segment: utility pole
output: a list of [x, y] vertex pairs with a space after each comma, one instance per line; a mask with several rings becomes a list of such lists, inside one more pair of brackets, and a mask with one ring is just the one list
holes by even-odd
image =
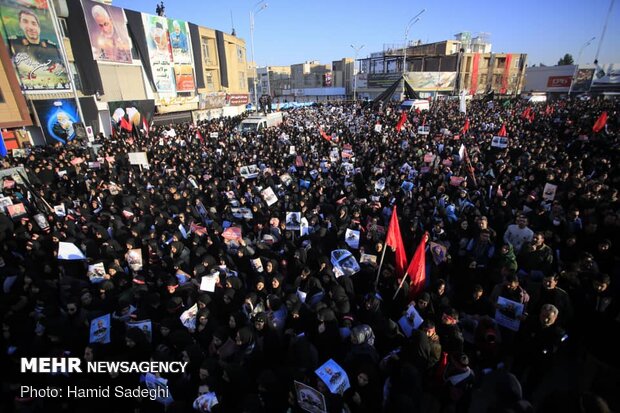
[[355, 68], [356, 63], [357, 65], [358, 52], [366, 45], [362, 45], [358, 47], [357, 47], [352, 44], [350, 46], [355, 52], [354, 68], [353, 72], [354, 78], [354, 85], [353, 98], [354, 102], [356, 102], [356, 98], [357, 80], [357, 74]]

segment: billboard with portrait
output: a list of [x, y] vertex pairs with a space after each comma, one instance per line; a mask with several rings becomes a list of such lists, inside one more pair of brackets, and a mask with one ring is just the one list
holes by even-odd
[[193, 73], [193, 67], [190, 65], [174, 65], [174, 69], [176, 86], [176, 91], [191, 91], [195, 90], [194, 78]]
[[50, 99], [48, 100], [34, 100], [33, 102], [47, 142], [51, 144], [60, 142], [64, 144], [72, 140], [76, 137], [76, 132], [73, 123], [80, 122], [76, 102], [71, 99]]
[[168, 25], [168, 19], [162, 17], [145, 14], [143, 12], [142, 16], [144, 29], [148, 47], [151, 67], [157, 92], [164, 93], [176, 93], [175, 82], [172, 60], [172, 51], [169, 40]]
[[190, 45], [190, 37], [187, 22], [181, 20], [171, 19], [167, 20], [168, 25], [169, 39], [172, 51], [173, 61], [176, 64], [192, 64], [192, 53]]
[[60, 50], [58, 36], [56, 32], [48, 5], [47, 0], [0, 0], [0, 13], [2, 24], [3, 36], [7, 43], [16, 72], [22, 86], [23, 90], [30, 91], [70, 90], [70, 82], [67, 70], [67, 65]]
[[574, 83], [573, 82], [572, 92], [584, 92], [589, 90], [595, 70], [594, 68], [590, 68], [586, 69], [578, 69], [576, 75]]
[[454, 89], [456, 78], [456, 72], [409, 72], [405, 74], [406, 79], [415, 91], [421, 91], [450, 90]]
[[124, 13], [122, 9], [97, 2], [86, 0], [82, 0], [84, 15], [89, 35], [94, 60], [107, 62], [124, 63], [132, 63], [131, 46]]

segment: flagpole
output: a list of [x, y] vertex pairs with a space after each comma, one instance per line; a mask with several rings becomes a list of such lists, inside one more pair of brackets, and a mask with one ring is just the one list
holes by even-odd
[[[384, 259], [385, 253], [387, 248], [387, 244], [384, 242], [383, 246], [383, 250], [381, 258], [374, 285], [376, 290], [378, 285], [379, 277]], [[386, 236], [386, 241], [387, 239], [387, 234]]]
[[405, 281], [408, 276], [408, 273], [405, 273], [402, 280], [401, 281], [398, 288], [394, 294], [392, 298], [392, 300], [395, 300], [397, 295], [401, 289]]

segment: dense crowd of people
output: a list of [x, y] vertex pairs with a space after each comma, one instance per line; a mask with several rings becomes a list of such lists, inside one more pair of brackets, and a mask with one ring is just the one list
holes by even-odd
[[[240, 117], [154, 128], [148, 134], [119, 132], [88, 147], [79, 143], [33, 148], [27, 156], [1, 159], [2, 168], [25, 167], [25, 178], [3, 177], [2, 197], [25, 206], [25, 214], [11, 216], [6, 206], [0, 216], [0, 262], [2, 334], [0, 338], [1, 412], [73, 412], [294, 412], [301, 411], [295, 380], [321, 392], [328, 412], [530, 412], [537, 411], [604, 412], [619, 408], [618, 342], [613, 333], [620, 321], [618, 263], [620, 242], [619, 103], [607, 99], [563, 100], [536, 105], [518, 99], [488, 101], [470, 100], [466, 114], [459, 112], [459, 101], [436, 101], [428, 112], [411, 111], [400, 129], [401, 109], [395, 105], [328, 104], [286, 111], [282, 125], [243, 135], [235, 129]], [[185, 373], [155, 375], [166, 380], [171, 396], [168, 400], [35, 398], [21, 397], [20, 386], [139, 386], [145, 379], [139, 374], [21, 374], [20, 357], [79, 357], [87, 361], [188, 361]], [[384, 245], [390, 219], [396, 209], [408, 262], [427, 233], [425, 288], [414, 294], [395, 266], [395, 253]], [[351, 386], [334, 394], [315, 371], [331, 358], [346, 372]], [[349, 250], [361, 267], [355, 274], [342, 273], [330, 255], [335, 250]], [[93, 340], [92, 321], [110, 313], [109, 340]], [[86, 259], [59, 259], [59, 244], [72, 243]], [[412, 305], [423, 321], [413, 330], [402, 327]], [[287, 227], [287, 212], [299, 212], [305, 227]], [[131, 164], [128, 153], [146, 152], [149, 166]], [[501, 127], [507, 132], [507, 148], [491, 146]], [[609, 115], [605, 127], [595, 134], [591, 128], [604, 110]], [[359, 246], [346, 242], [346, 230], [359, 231]], [[209, 393], [218, 401], [198, 406], [195, 399]], [[518, 315], [500, 305], [507, 300], [522, 306]], [[514, 326], [498, 322], [500, 311]], [[430, 126], [430, 134], [418, 134], [421, 125]], [[103, 263], [103, 270], [95, 277], [93, 266]], [[195, 307], [195, 321], [185, 317]], [[151, 328], [135, 327], [147, 319]], [[276, 198], [263, 196], [270, 187]]]

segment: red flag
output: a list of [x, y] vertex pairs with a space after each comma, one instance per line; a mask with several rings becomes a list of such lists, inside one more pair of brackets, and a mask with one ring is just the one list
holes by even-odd
[[120, 123], [120, 127], [130, 132], [133, 130], [133, 124], [125, 119], [125, 117], [121, 117]]
[[149, 128], [148, 124], [145, 118], [143, 116], [142, 122], [143, 124], [143, 128], [146, 136], [148, 137], [150, 131]]
[[407, 270], [407, 273], [411, 280], [409, 291], [410, 296], [414, 297], [419, 293], [423, 291], [426, 280], [425, 260], [426, 248], [426, 243], [428, 239], [428, 233], [425, 233], [415, 252], [412, 260]]
[[497, 136], [503, 137], [507, 136], [507, 134], [505, 124], [503, 124]]
[[602, 130], [605, 126], [607, 121], [608, 116], [606, 111], [603, 111], [597, 120], [592, 128], [593, 132], [597, 133]]
[[529, 119], [530, 114], [531, 110], [530, 106], [529, 108], [528, 106], [522, 113], [521, 117], [524, 119]]
[[465, 123], [462, 129], [462, 133], [464, 134], [465, 133], [469, 130], [470, 124], [469, 118], [466, 118]]
[[397, 214], [396, 206], [394, 206], [393, 211], [389, 225], [385, 244], [393, 249], [395, 253], [395, 262], [396, 276], [400, 278], [404, 275], [405, 269], [407, 262], [405, 248], [403, 243], [400, 229]]
[[529, 114], [529, 115], [528, 119], [531, 124], [534, 121], [535, 115], [534, 111], [530, 111]]
[[426, 115], [424, 115], [422, 123], [422, 126], [425, 126], [426, 119]]
[[204, 139], [200, 131], [201, 130], [196, 130], [196, 138], [202, 143], [200, 144], [204, 144]]
[[323, 130], [322, 128], [319, 128], [320, 132], [320, 135], [326, 140], [331, 142], [331, 136], [327, 135]]
[[400, 132], [404, 124], [407, 120], [407, 115], [405, 111], [403, 111], [401, 115], [400, 119], [397, 124], [396, 127], [397, 132]]

